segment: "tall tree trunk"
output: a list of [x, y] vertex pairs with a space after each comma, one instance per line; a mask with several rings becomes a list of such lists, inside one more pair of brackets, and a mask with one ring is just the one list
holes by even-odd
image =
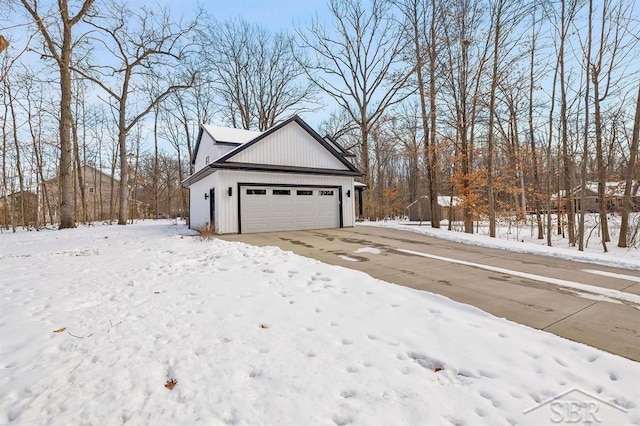
[[431, 205], [431, 213], [432, 215], [431, 224], [433, 228], [440, 228], [440, 207], [438, 201], [438, 186], [437, 182], [438, 168], [437, 148], [436, 127], [437, 110], [436, 97], [436, 70], [437, 52], [436, 19], [436, 0], [432, 0], [431, 3], [430, 39], [429, 48], [429, 85], [430, 89], [429, 93], [430, 107], [429, 115], [430, 115], [429, 159], [431, 174], [431, 178], [429, 181], [430, 188], [429, 189], [430, 193], [435, 195], [430, 199]]
[[156, 107], [154, 113], [155, 111], [154, 120], [154, 149], [153, 172], [153, 197], [154, 205], [155, 219], [159, 218], [158, 186], [159, 172], [158, 157], [159, 153], [158, 148], [158, 124], [159, 108]]
[[8, 182], [8, 175], [7, 177], [8, 169], [7, 155], [8, 149], [8, 134], [7, 130], [8, 112], [9, 110], [7, 102], [6, 89], [3, 93], [4, 112], [2, 116], [2, 193], [5, 198], [6, 196], [3, 206], [4, 229], [9, 229], [9, 206], [8, 197], [9, 193]]
[[[533, 96], [535, 83], [534, 72], [535, 62], [536, 44], [537, 38], [535, 25], [532, 25], [533, 37], [532, 35], [529, 75], [529, 92], [528, 115], [528, 126], [532, 161], [533, 183], [533, 197], [536, 217], [537, 229], [537, 239], [544, 239], [544, 229], [541, 215], [540, 184], [539, 170], [537, 149], [535, 141], [535, 135], [533, 118], [534, 108], [534, 101]], [[535, 8], [534, 10], [534, 22], [535, 20]], [[547, 210], [547, 216], [551, 212]]]
[[59, 166], [60, 188], [60, 220], [59, 229], [75, 228], [74, 201], [73, 168], [72, 158], [71, 123], [73, 118], [71, 105], [72, 101], [72, 86], [70, 65], [71, 57], [71, 28], [65, 25], [63, 29], [63, 44], [60, 67], [60, 84], [61, 88], [60, 111], [61, 116], [59, 128], [60, 136], [60, 162]]
[[[596, 154], [598, 185], [598, 207], [600, 220], [602, 248], [604, 252], [608, 252], [606, 243], [610, 241], [608, 226], [606, 196], [606, 169], [604, 161], [603, 142], [603, 129], [601, 107], [601, 102], [606, 96], [606, 92], [601, 98], [600, 87], [600, 73], [602, 69], [602, 62], [604, 46], [604, 34], [601, 34], [599, 51], [597, 63], [593, 65], [593, 74], [592, 78], [594, 89], [594, 115], [596, 139]], [[605, 30], [607, 2], [604, 2], [603, 7], [601, 33]], [[608, 87], [604, 90], [607, 92]]]
[[[118, 225], [127, 225], [128, 209], [128, 195], [129, 191], [128, 184], [128, 163], [126, 141], [127, 134], [125, 128], [126, 122], [124, 102], [120, 102], [120, 113], [118, 137], [120, 164], [119, 200]], [[126, 100], [126, 94], [122, 97]]]
[[489, 105], [488, 139], [487, 142], [488, 146], [487, 159], [487, 193], [488, 201], [489, 231], [490, 237], [495, 237], [496, 233], [496, 218], [495, 211], [494, 188], [493, 167], [494, 135], [495, 103], [498, 74], [498, 59], [501, 24], [502, 3], [498, 1], [495, 19], [495, 26], [493, 33], [494, 37], [493, 44], [493, 61]]
[[[421, 120], [424, 142], [423, 148], [424, 152], [424, 158], [426, 169], [427, 184], [430, 210], [431, 225], [434, 227], [434, 212], [432, 200], [438, 196], [432, 192], [432, 180], [434, 175], [430, 158], [429, 143], [430, 134], [429, 129], [429, 120], [427, 114], [425, 87], [423, 75], [423, 69], [424, 65], [422, 47], [420, 42], [421, 34], [418, 5], [418, 1], [414, 0], [411, 4], [412, 10], [411, 20], [413, 28], [414, 53], [416, 62], [416, 76], [420, 101]], [[419, 200], [420, 210], [423, 201]], [[421, 214], [420, 220], [423, 219]]]
[[83, 166], [81, 162], [78, 138], [77, 120], [72, 121], [72, 137], [74, 149], [75, 165], [77, 172], [77, 180], [80, 197], [80, 215], [82, 223], [87, 223], [88, 219], [86, 197], [85, 179]]
[[[559, 64], [556, 64], [553, 80], [551, 94], [551, 98], [549, 114], [549, 123], [548, 136], [546, 148], [546, 158], [547, 170], [546, 177], [547, 222], [547, 244], [550, 248], [552, 245], [552, 241], [551, 237], [552, 233], [552, 202], [551, 198], [552, 178], [552, 153], [553, 131], [553, 122], [556, 97], [556, 88], [559, 68]], [[560, 223], [561, 211], [561, 205], [560, 188], [558, 185], [558, 189], [556, 201], [556, 212], [558, 224]]]
[[[365, 181], [364, 183], [370, 190], [365, 192], [366, 196], [365, 209], [365, 214], [370, 214], [373, 204], [373, 197], [374, 189], [372, 185], [373, 182], [370, 168], [369, 145], [369, 132], [367, 120], [363, 120], [360, 124], [361, 138], [361, 152], [362, 170]], [[366, 110], [362, 112], [362, 117], [366, 117]]]
[[109, 216], [109, 221], [114, 220], [115, 214], [115, 205], [117, 201], [116, 195], [115, 182], [115, 173], [117, 166], [119, 155], [119, 143], [114, 146], [114, 154], [111, 160], [110, 188], [110, 193]]
[[[592, 22], [593, 1], [589, 0], [588, 27], [588, 33], [585, 74], [585, 113], [583, 137], [583, 152], [581, 176], [580, 210], [579, 221], [579, 241], [578, 246], [579, 251], [584, 251], [585, 247], [585, 218], [586, 196], [587, 171], [588, 153], [588, 137], [590, 117], [589, 116], [589, 102], [590, 80], [591, 51], [592, 37]], [[606, 252], [606, 244], [605, 249]]]
[[633, 193], [635, 196], [636, 191], [632, 191], [633, 183], [635, 175], [635, 167], [638, 156], [638, 152], [640, 137], [640, 85], [639, 83], [638, 92], [635, 113], [632, 140], [629, 152], [629, 156], [626, 174], [625, 189], [623, 203], [623, 207], [621, 213], [621, 224], [618, 245], [618, 247], [628, 247], [627, 237], [629, 225], [629, 214], [632, 210], [634, 205], [631, 195]]
[[470, 183], [471, 165], [471, 154], [472, 148], [468, 140], [468, 122], [467, 99], [468, 57], [468, 48], [471, 42], [467, 40], [461, 40], [462, 48], [462, 71], [460, 74], [460, 105], [458, 113], [458, 130], [461, 148], [460, 153], [461, 157], [462, 195], [465, 201], [463, 209], [464, 233], [473, 233], [473, 221], [470, 201], [471, 181]]
[[[18, 176], [20, 196], [19, 198], [20, 206], [19, 205], [21, 218], [20, 222], [23, 227], [27, 226], [25, 213], [25, 191], [23, 171], [22, 170], [21, 151], [19, 143], [18, 128], [17, 118], [14, 105], [14, 99], [11, 90], [11, 85], [7, 85], [7, 92], [9, 99], [9, 105], [11, 113], [14, 144], [16, 159], [16, 171]], [[13, 206], [14, 201], [10, 200]], [[14, 198], [15, 200], [15, 193]]]
[[565, 202], [569, 242], [569, 246], [575, 246], [576, 242], [575, 235], [575, 226], [574, 201], [572, 191], [572, 180], [573, 165], [570, 151], [569, 150], [567, 104], [566, 73], [565, 72], [565, 48], [566, 36], [569, 24], [567, 21], [565, 0], [562, 0], [561, 22], [562, 38], [561, 36], [559, 57], [560, 75], [561, 107], [560, 115], [561, 127], [563, 178], [563, 185], [565, 192]]

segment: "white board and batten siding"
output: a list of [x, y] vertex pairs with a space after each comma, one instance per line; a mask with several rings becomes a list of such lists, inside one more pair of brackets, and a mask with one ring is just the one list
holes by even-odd
[[207, 225], [210, 221], [210, 203], [209, 198], [205, 199], [205, 194], [209, 195], [210, 189], [215, 188], [218, 177], [215, 173], [206, 178], [192, 184], [189, 189], [190, 191], [190, 211], [189, 224], [191, 229], [201, 229]]
[[294, 121], [275, 132], [268, 135], [257, 143], [238, 153], [227, 161], [232, 162], [256, 164], [267, 164], [341, 170], [348, 169], [308, 133]]
[[[282, 173], [267, 173], [257, 172], [220, 170], [216, 173], [219, 192], [216, 196], [216, 206], [218, 221], [216, 225], [216, 233], [239, 233], [239, 223], [240, 215], [238, 210], [239, 184], [253, 184], [262, 186], [247, 186], [241, 188], [273, 188], [273, 186], [282, 185], [284, 189], [289, 189], [293, 192], [313, 187], [316, 192], [321, 189], [335, 189], [335, 194], [331, 197], [323, 198], [321, 202], [326, 203], [321, 206], [305, 206], [320, 210], [308, 212], [316, 216], [308, 219], [316, 221], [305, 225], [303, 216], [295, 217], [293, 223], [300, 229], [312, 229], [317, 227], [313, 223], [320, 223], [320, 227], [339, 227], [339, 212], [342, 212], [342, 226], [351, 227], [355, 225], [355, 213], [353, 177], [323, 176]], [[275, 222], [267, 227], [264, 231], [273, 230], [288, 229], [286, 222], [288, 213], [305, 211], [303, 205], [291, 205], [287, 212], [283, 211], [284, 205], [280, 204], [276, 207], [281, 211], [274, 211], [271, 215]], [[328, 203], [333, 203], [337, 211], [335, 217], [328, 214], [333, 211]], [[303, 197], [296, 197], [294, 203], [304, 203]], [[248, 231], [243, 224], [242, 232], [252, 232], [250, 224]], [[342, 204], [338, 204], [339, 196], [338, 191], [341, 191]], [[227, 193], [228, 187], [232, 188], [232, 196]], [[280, 224], [278, 224], [278, 214], [282, 215]], [[251, 216], [243, 215], [246, 220]], [[240, 208], [251, 207], [245, 205]], [[328, 212], [323, 218], [324, 212]]]
[[[215, 187], [214, 224], [216, 233], [261, 232], [300, 229], [315, 229], [355, 226], [355, 204], [354, 177], [358, 172], [350, 164], [340, 161], [342, 157], [306, 128], [304, 123], [296, 116], [259, 138], [260, 133], [234, 129], [217, 128], [203, 125], [195, 166], [196, 173], [211, 164], [213, 173], [204, 175], [197, 181], [190, 184], [190, 226], [194, 229], [202, 228], [211, 221], [210, 191]], [[217, 143], [216, 141], [249, 144], [237, 147], [231, 144]]]

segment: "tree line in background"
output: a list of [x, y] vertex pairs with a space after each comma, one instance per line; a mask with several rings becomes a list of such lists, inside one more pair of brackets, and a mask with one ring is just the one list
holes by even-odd
[[[638, 208], [637, 150], [640, 127], [639, 6], [633, 1], [576, 0], [516, 2], [505, 0], [328, 0], [326, 18], [313, 17], [290, 32], [275, 32], [240, 18], [219, 21], [198, 10], [191, 19], [173, 16], [168, 9], [132, 8], [120, 0], [53, 1], [11, 0], [12, 25], [1, 31], [11, 45], [1, 54], [2, 104], [2, 226], [39, 226], [55, 220], [61, 229], [89, 219], [86, 175], [80, 171], [88, 165], [110, 176], [109, 208], [100, 208], [102, 219], [125, 224], [130, 218], [188, 214], [188, 195], [179, 183], [193, 171], [190, 162], [200, 122], [263, 131], [292, 114], [327, 116], [320, 129], [354, 152], [365, 183], [364, 215], [372, 219], [403, 215], [408, 204], [426, 194], [431, 226], [440, 227], [438, 196], [457, 197], [464, 231], [472, 234], [476, 222], [487, 220], [492, 237], [501, 218], [533, 218], [538, 237], [550, 244], [552, 233], [566, 233], [570, 245], [584, 250], [590, 230], [585, 230], [585, 213], [595, 213], [605, 252], [610, 239], [608, 221], [614, 211], [622, 216], [618, 245], [625, 248], [634, 228], [628, 214]], [[45, 182], [56, 175], [58, 184], [55, 201], [38, 204], [38, 213], [29, 215], [29, 193], [48, 201]], [[612, 182], [618, 183], [613, 197]]]

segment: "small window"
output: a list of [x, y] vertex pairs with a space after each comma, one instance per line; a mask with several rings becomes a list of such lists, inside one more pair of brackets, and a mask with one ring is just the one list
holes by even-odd
[[289, 190], [275, 190], [274, 188], [273, 193], [273, 195], [290, 195], [291, 193], [291, 191]]
[[95, 188], [93, 187], [89, 187], [88, 190], [89, 188], [89, 193], [93, 193], [95, 192]]
[[332, 190], [320, 190], [319, 193], [320, 196], [332, 196], [334, 195], [334, 191]]
[[246, 192], [247, 195], [266, 195], [266, 190], [264, 189], [247, 189]]
[[297, 190], [296, 193], [299, 196], [309, 196], [313, 195], [313, 191], [311, 190]]

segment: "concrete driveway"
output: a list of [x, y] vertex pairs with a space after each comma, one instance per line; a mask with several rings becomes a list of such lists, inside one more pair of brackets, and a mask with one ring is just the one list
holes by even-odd
[[362, 271], [377, 279], [443, 295], [457, 301], [475, 306], [489, 313], [623, 356], [636, 361], [640, 360], [640, 271], [632, 271], [534, 255], [522, 254], [446, 241], [409, 232], [377, 227], [359, 226], [355, 228], [256, 234], [224, 235], [219, 238], [230, 241], [239, 241], [258, 246], [275, 246], [327, 263]]

